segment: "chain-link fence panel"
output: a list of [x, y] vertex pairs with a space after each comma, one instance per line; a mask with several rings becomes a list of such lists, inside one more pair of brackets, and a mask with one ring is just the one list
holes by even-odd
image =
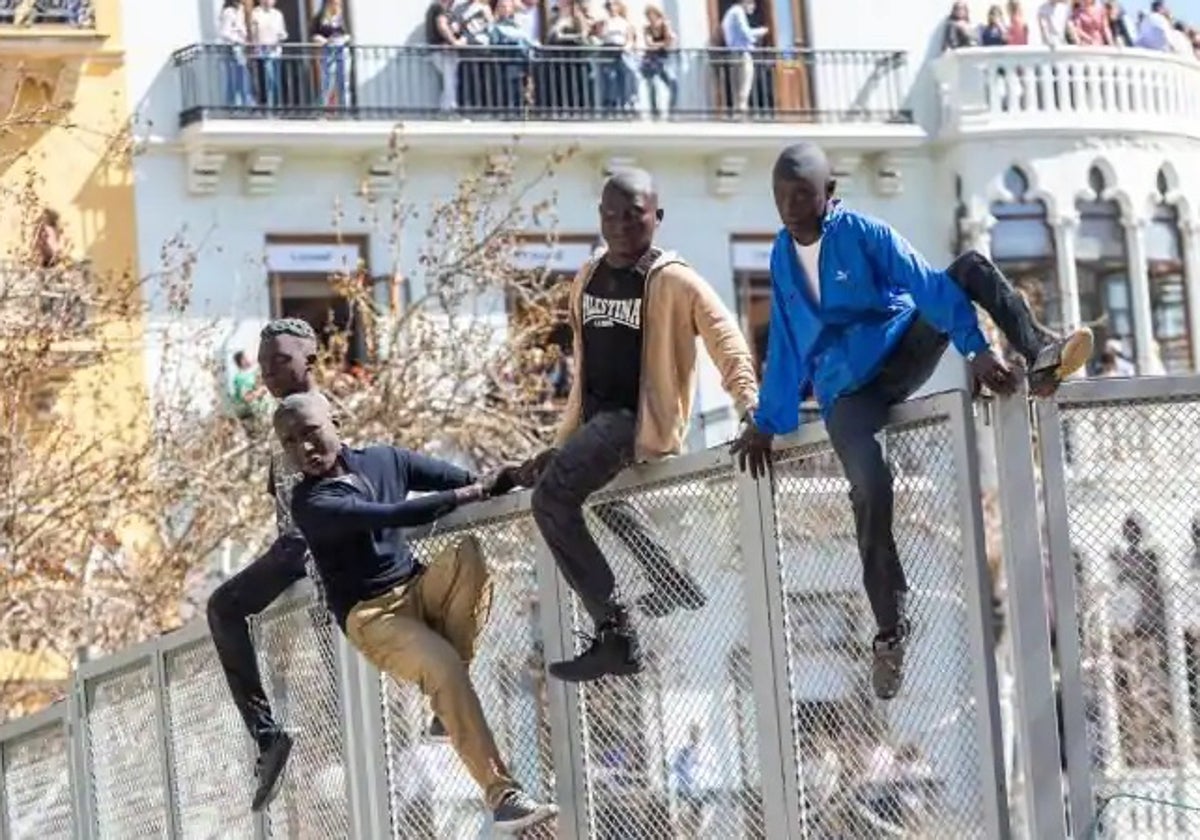
[[114, 674], [92, 677], [86, 684], [86, 723], [91, 777], [92, 815], [97, 836], [103, 838], [163, 837], [167, 833], [165, 783], [162, 775], [164, 746], [160, 740], [156, 717], [156, 701], [151, 662], [146, 662]]
[[[579, 708], [583, 727], [590, 836], [598, 839], [765, 838], [756, 720], [751, 677], [742, 548], [738, 533], [738, 500], [732, 471], [725, 467], [672, 480], [596, 495], [587, 509], [588, 527], [611, 564], [641, 640], [645, 670], [631, 677], [608, 677], [579, 687]], [[592, 631], [586, 612], [575, 605], [577, 631]]]
[[1099, 798], [1118, 797], [1107, 808], [1096, 833], [1107, 837], [1165, 838], [1200, 837], [1200, 813], [1144, 800], [1200, 804], [1200, 615], [1195, 608], [1200, 596], [1200, 397], [1186, 399], [1062, 405], [1059, 413], [1063, 451], [1043, 453], [1043, 457], [1065, 459], [1065, 495], [1071, 558], [1055, 557], [1056, 569], [1073, 570], [1080, 649], [1080, 669], [1088, 727], [1094, 793]]
[[68, 738], [63, 721], [0, 744], [0, 764], [3, 768], [2, 786], [4, 831], [0, 833], [13, 840], [69, 840], [75, 836]]
[[909, 583], [908, 616], [911, 623], [901, 693], [889, 702], [876, 699], [870, 683], [872, 640], [877, 630], [863, 587], [863, 567], [859, 555], [848, 483], [840, 474], [813, 470], [806, 462], [816, 459], [827, 466], [830, 448], [825, 442], [780, 453], [776, 460], [774, 497], [780, 571], [786, 621], [787, 660], [803, 824], [811, 838], [917, 837], [956, 840], [985, 836], [988, 830], [983, 802], [981, 753], [970, 641], [967, 574], [977, 573], [965, 566], [959, 483], [967, 465], [956, 463], [952, 429], [944, 419], [888, 429], [885, 450], [894, 474], [894, 537]]
[[325, 840], [350, 836], [342, 706], [335, 657], [338, 631], [321, 602], [310, 598], [288, 604], [254, 621], [264, 682], [277, 719], [295, 738], [285, 782], [268, 811], [268, 830], [271, 837], [295, 840]]
[[208, 637], [180, 648], [164, 652], [166, 719], [172, 765], [171, 806], [176, 814], [176, 827], [181, 837], [191, 840], [240, 840], [254, 836], [254, 821], [249, 805], [255, 782], [253, 745], [231, 700], [214, 646]]
[[[413, 545], [423, 563], [454, 562], [450, 553], [468, 533], [477, 540], [492, 577], [490, 617], [480, 636], [470, 673], [499, 749], [513, 776], [535, 799], [553, 802], [555, 791], [540, 618], [541, 607], [535, 568], [537, 536], [531, 517], [526, 514], [470, 524], [470, 530], [440, 530]], [[397, 840], [466, 840], [486, 835], [491, 817], [479, 790], [447, 740], [429, 736], [430, 711], [428, 702], [414, 685], [396, 682], [386, 675], [382, 675], [387, 764], [393, 837]], [[553, 838], [552, 822], [522, 836]]]

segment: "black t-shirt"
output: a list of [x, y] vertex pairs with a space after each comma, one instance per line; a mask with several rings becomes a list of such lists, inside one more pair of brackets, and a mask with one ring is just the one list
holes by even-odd
[[449, 19], [449, 13], [439, 0], [435, 0], [431, 4], [427, 12], [426, 21], [426, 41], [428, 45], [435, 46], [439, 46], [447, 44], [446, 40], [442, 35], [437, 24], [440, 17], [445, 16]]
[[615, 268], [602, 261], [595, 270], [584, 292], [582, 302], [582, 326], [585, 364], [583, 406], [585, 421], [600, 412], [626, 409], [637, 412], [641, 371], [642, 324], [644, 277], [632, 268]]

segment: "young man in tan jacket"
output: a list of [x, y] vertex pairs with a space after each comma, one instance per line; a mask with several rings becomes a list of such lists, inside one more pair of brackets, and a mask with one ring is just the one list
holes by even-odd
[[[599, 209], [601, 232], [608, 248], [580, 271], [573, 284], [569, 306], [577, 371], [554, 448], [525, 465], [524, 483], [537, 482], [532, 501], [535, 520], [563, 575], [595, 623], [595, 635], [589, 647], [575, 659], [549, 665], [551, 675], [573, 683], [640, 671], [642, 665], [639, 644], [625, 605], [616, 597], [613, 571], [587, 528], [583, 511], [585, 501], [633, 463], [658, 460], [679, 453], [690, 417], [696, 381], [696, 337], [702, 339], [741, 418], [757, 408], [758, 390], [750, 352], [733, 316], [706, 282], [681, 259], [654, 247], [653, 238], [663, 215], [651, 176], [638, 169], [613, 175], [604, 185]], [[670, 562], [669, 555], [631, 505], [606, 502], [593, 510], [627, 545], [654, 588], [637, 601], [644, 612], [660, 617], [679, 607], [698, 609], [706, 598], [694, 581]]]

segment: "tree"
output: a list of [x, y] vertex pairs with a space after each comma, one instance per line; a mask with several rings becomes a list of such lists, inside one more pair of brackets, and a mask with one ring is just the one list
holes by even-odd
[[[161, 247], [159, 264], [141, 278], [96, 269], [77, 253], [40, 199], [46, 169], [29, 165], [19, 188], [4, 190], [13, 239], [0, 274], [0, 489], [0, 670], [0, 707], [13, 716], [28, 713], [63, 693], [62, 672], [81, 649], [91, 656], [108, 653], [174, 628], [196, 613], [214, 584], [214, 565], [239, 566], [275, 536], [274, 509], [265, 492], [270, 422], [240, 423], [225, 409], [226, 373], [215, 353], [227, 328], [217, 323], [177, 329], [194, 301], [193, 280], [222, 231], [180, 231]], [[481, 468], [540, 449], [556, 415], [546, 382], [558, 355], [542, 346], [563, 318], [564, 289], [540, 272], [517, 267], [518, 230], [553, 241], [554, 197], [533, 199], [571, 152], [555, 153], [530, 177], [518, 177], [516, 147], [488, 157], [446, 200], [421, 209], [406, 199], [402, 176], [386, 199], [364, 188], [338, 205], [343, 222], [351, 214], [395, 244], [410, 225], [424, 225], [424, 246], [406, 275], [397, 268], [388, 275], [386, 300], [377, 300], [364, 268], [327, 279], [349, 305], [351, 324], [321, 324], [324, 345], [318, 377], [348, 412], [343, 434], [354, 442], [395, 442], [413, 448], [440, 448]], [[151, 345], [164, 372], [150, 389], [140, 372]], [[172, 327], [148, 336], [143, 328], [152, 312]], [[388, 152], [402, 173], [404, 149], [394, 141]], [[519, 307], [520, 325], [510, 329], [502, 312]], [[111, 154], [130, 155], [128, 143], [113, 142]]]

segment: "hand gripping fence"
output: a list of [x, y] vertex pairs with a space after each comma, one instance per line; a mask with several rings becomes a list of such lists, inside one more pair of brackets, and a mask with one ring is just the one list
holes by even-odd
[[[723, 447], [628, 471], [588, 505], [589, 526], [613, 564], [621, 594], [631, 603], [651, 588], [699, 587], [706, 603], [656, 619], [634, 610], [646, 661], [642, 674], [574, 687], [548, 678], [546, 663], [573, 655], [590, 626], [550, 559], [530, 516], [528, 494], [517, 494], [458, 512], [413, 540], [426, 562], [468, 535], [478, 541], [491, 573], [494, 596], [470, 671], [502, 754], [527, 791], [562, 808], [557, 823], [524, 835], [535, 838], [941, 838], [1200, 837], [1200, 676], [1200, 526], [1200, 379], [1073, 382], [1031, 414], [1023, 394], [983, 410], [958, 391], [915, 400], [896, 409], [884, 442], [895, 477], [895, 535], [909, 581], [910, 636], [903, 691], [891, 702], [878, 701], [869, 687], [872, 623], [863, 588], [847, 486], [819, 424], [779, 443], [773, 476], [757, 481], [735, 471]], [[296, 739], [284, 787], [265, 815], [249, 814], [254, 758], [202, 623], [77, 667], [67, 701], [0, 727], [0, 840], [32, 838], [473, 838], [489, 835], [490, 816], [449, 744], [428, 737], [429, 705], [414, 685], [398, 685], [366, 663], [322, 616], [310, 586], [302, 585], [253, 621], [263, 678], [278, 716]], [[996, 582], [986, 563], [981, 490], [995, 474], [1006, 552]], [[1004, 627], [997, 638], [992, 584], [1003, 599]], [[994, 450], [997, 470], [981, 470], [981, 454]]]

